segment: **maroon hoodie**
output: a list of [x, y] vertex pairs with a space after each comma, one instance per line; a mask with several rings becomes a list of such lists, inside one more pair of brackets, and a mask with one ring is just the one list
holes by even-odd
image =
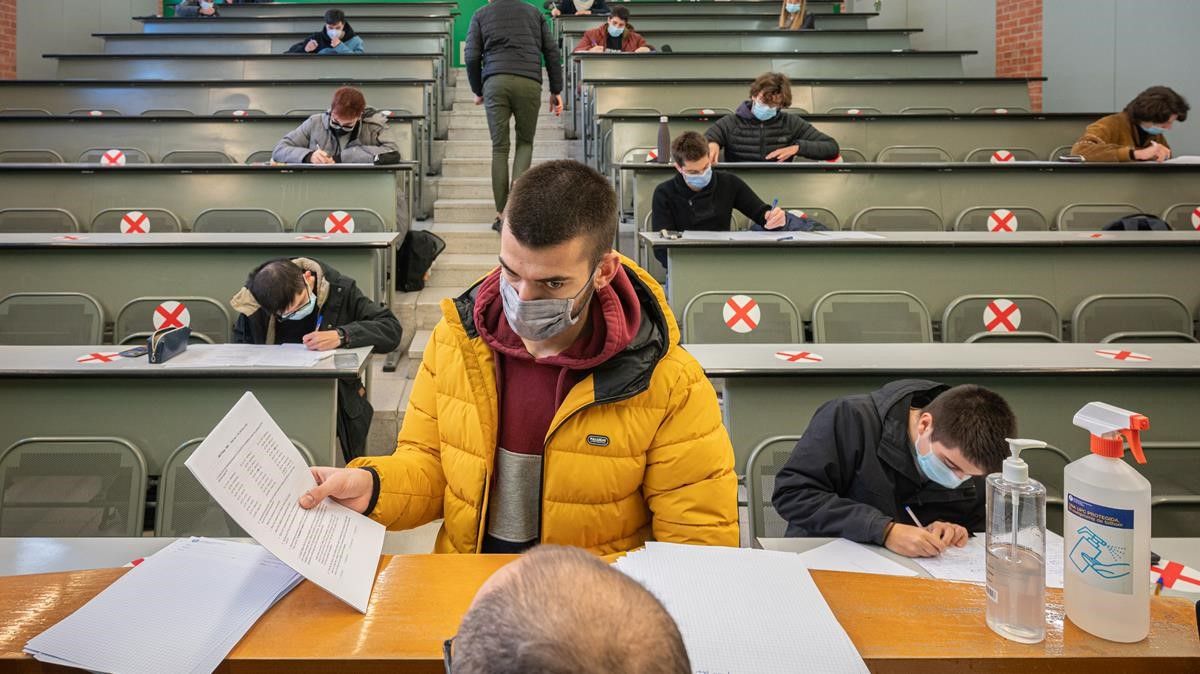
[[572, 388], [593, 369], [625, 349], [636, 335], [641, 323], [641, 304], [623, 266], [609, 285], [594, 293], [590, 303], [588, 328], [575, 343], [558, 355], [535, 360], [505, 319], [499, 288], [499, 269], [482, 281], [476, 296], [474, 318], [477, 331], [494, 353], [499, 404], [498, 444], [483, 552], [519, 552], [537, 543], [540, 524], [541, 463], [546, 434], [557, 411]]

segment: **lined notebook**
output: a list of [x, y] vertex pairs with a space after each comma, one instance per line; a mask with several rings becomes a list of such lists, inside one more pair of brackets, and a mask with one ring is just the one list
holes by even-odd
[[807, 568], [796, 554], [760, 550], [695, 546], [649, 542], [644, 550], [635, 551], [618, 560], [613, 566], [633, 578], [659, 598], [678, 625], [695, 672], [719, 672], [729, 674], [761, 674], [807, 672], [827, 674], [865, 674], [868, 670], [863, 660], [815, 584]]
[[97, 671], [127, 674], [160, 674], [164, 672], [212, 672], [259, 618], [303, 578], [258, 545], [199, 538], [178, 540], [136, 566], [77, 611], [29, 641], [23, 650], [40, 661]]

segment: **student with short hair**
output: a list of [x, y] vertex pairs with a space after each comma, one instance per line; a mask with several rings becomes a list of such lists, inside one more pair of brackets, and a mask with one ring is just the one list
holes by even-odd
[[542, 544], [492, 574], [477, 593], [460, 624], [457, 635], [446, 642], [445, 668], [455, 674], [540, 674], [559, 673], [582, 674], [689, 674], [693, 671], [680, 631], [664, 605], [638, 582], [578, 548]]
[[614, 6], [606, 22], [584, 33], [574, 51], [579, 52], [610, 52], [643, 53], [653, 50], [629, 23], [630, 15], [628, 8], [621, 6]]
[[181, 18], [214, 18], [220, 16], [216, 4], [232, 4], [227, 0], [222, 1], [220, 0], [182, 0], [174, 7], [174, 16]]
[[398, 531], [443, 519], [434, 548], [439, 553], [519, 553], [540, 543], [571, 545], [608, 557], [640, 548], [647, 541], [738, 546], [737, 484], [729, 435], [723, 426], [715, 392], [698, 362], [679, 345], [679, 327], [658, 283], [645, 271], [611, 249], [619, 227], [616, 194], [605, 176], [578, 162], [559, 160], [536, 165], [515, 183], [504, 213], [498, 268], [456, 298], [442, 300], [442, 316], [425, 349], [393, 455], [357, 459], [344, 469], [313, 468], [318, 485], [299, 501], [307, 509], [329, 497]]
[[365, 53], [365, 43], [346, 19], [343, 10], [337, 9], [328, 9], [324, 14], [324, 25], [321, 30], [315, 32], [307, 38], [293, 45], [288, 49], [286, 53], [313, 54], [323, 55], [361, 53]]
[[551, 17], [557, 17], [563, 15], [592, 15], [590, 14], [603, 15], [609, 13], [609, 8], [605, 0], [558, 0], [552, 4]]
[[[982, 477], [999, 470], [1009, 452], [1006, 439], [1016, 435], [1016, 417], [1005, 400], [996, 393], [976, 385], [949, 386], [928, 380], [907, 379], [893, 382], [869, 394], [845, 396], [820, 406], [776, 479], [772, 502], [777, 513], [786, 520], [788, 537], [840, 537], [862, 543], [881, 545], [908, 557], [935, 557], [949, 546], [964, 546], [970, 533], [985, 530], [985, 489]], [[905, 508], [910, 507], [923, 527], [915, 525]]]
[[398, 146], [389, 127], [387, 114], [367, 106], [362, 92], [353, 87], [341, 87], [335, 92], [329, 111], [312, 115], [297, 128], [286, 135], [273, 150], [272, 161], [282, 163], [334, 164], [338, 163], [373, 164], [379, 155], [398, 151]]
[[749, 92], [750, 98], [742, 102], [734, 113], [723, 117], [710, 127], [704, 135], [708, 138], [710, 159], [715, 165], [723, 148], [726, 162], [787, 162], [797, 157], [819, 160], [834, 160], [839, 154], [839, 144], [797, 115], [784, 112], [793, 102], [789, 78], [781, 73], [763, 73], [753, 82]]
[[1171, 158], [1172, 152], [1164, 134], [1177, 122], [1186, 122], [1190, 106], [1182, 96], [1166, 86], [1153, 86], [1142, 92], [1129, 103], [1122, 112], [1106, 116], [1088, 126], [1083, 136], [1072, 146], [1071, 153], [1092, 162], [1165, 161]]

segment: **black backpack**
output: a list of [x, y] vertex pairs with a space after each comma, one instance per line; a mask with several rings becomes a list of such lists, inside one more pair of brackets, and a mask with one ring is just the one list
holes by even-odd
[[432, 264], [445, 248], [445, 243], [441, 238], [428, 231], [410, 230], [407, 234], [397, 253], [396, 270], [396, 290], [404, 292], [412, 292], [424, 289]]
[[1172, 229], [1169, 224], [1152, 214], [1138, 213], [1121, 218], [1103, 227], [1103, 231], [1169, 231]]

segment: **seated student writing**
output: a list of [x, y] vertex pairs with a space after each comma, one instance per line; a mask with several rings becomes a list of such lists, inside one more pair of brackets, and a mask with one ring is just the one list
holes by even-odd
[[[999, 470], [1008, 452], [1006, 438], [1016, 436], [1016, 418], [1006, 401], [996, 393], [975, 385], [948, 386], [932, 381], [909, 379], [892, 382], [869, 394], [845, 396], [820, 406], [784, 467], [777, 474], [772, 502], [777, 512], [788, 522], [787, 537], [842, 537], [861, 543], [883, 545], [895, 553], [911, 557], [936, 556], [949, 546], [964, 546], [970, 533], [985, 529], [985, 490], [982, 477]], [[924, 528], [913, 523], [905, 508], [910, 508]]]
[[361, 37], [357, 35], [351, 25], [346, 21], [344, 12], [339, 9], [329, 9], [324, 14], [324, 27], [304, 40], [291, 46], [286, 53], [305, 53], [323, 55], [361, 53], [365, 53], [365, 44]]
[[1084, 134], [1072, 147], [1071, 153], [1092, 162], [1165, 161], [1171, 158], [1172, 152], [1164, 134], [1173, 127], [1174, 123], [1186, 121], [1190, 107], [1186, 100], [1172, 89], [1162, 86], [1154, 86], [1143, 91], [1128, 104], [1122, 112], [1107, 116], [1088, 126]]
[[645, 53], [653, 50], [641, 35], [637, 33], [629, 23], [630, 13], [625, 6], [615, 6], [606, 22], [585, 32], [574, 50], [576, 52], [606, 52]]
[[335, 93], [329, 111], [312, 115], [297, 128], [289, 133], [277, 144], [272, 153], [272, 160], [279, 163], [335, 164], [339, 163], [372, 164], [379, 155], [398, 151], [398, 147], [388, 126], [387, 114], [368, 107], [362, 92], [352, 87], [341, 87]]
[[709, 154], [712, 164], [717, 163], [720, 152], [724, 149], [726, 162], [760, 162], [767, 161], [786, 162], [798, 157], [819, 160], [833, 160], [839, 155], [839, 144], [832, 138], [822, 133], [799, 116], [783, 112], [793, 102], [789, 79], [781, 73], [764, 73], [753, 82], [749, 92], [750, 98], [742, 103], [734, 113], [723, 117], [704, 133], [709, 142]]
[[593, 14], [602, 15], [606, 14], [610, 11], [605, 0], [558, 0], [557, 2], [547, 3], [552, 5], [551, 16], [556, 17], [563, 15], [589, 15]]

